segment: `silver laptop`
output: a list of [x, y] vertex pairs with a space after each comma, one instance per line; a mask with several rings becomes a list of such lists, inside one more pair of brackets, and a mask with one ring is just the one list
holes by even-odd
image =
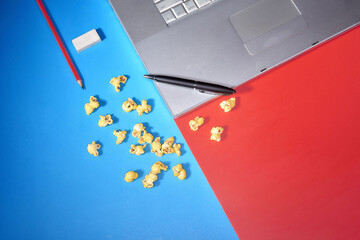
[[[290, 59], [304, 51], [360, 23], [360, 0], [186, 0], [109, 0], [118, 17], [150, 74], [157, 74], [175, 76], [224, 85], [230, 87], [235, 87], [274, 67]], [[173, 116], [176, 117], [213, 98], [214, 95], [204, 94], [193, 89], [180, 87], [161, 83], [155, 83], [158, 89]]]

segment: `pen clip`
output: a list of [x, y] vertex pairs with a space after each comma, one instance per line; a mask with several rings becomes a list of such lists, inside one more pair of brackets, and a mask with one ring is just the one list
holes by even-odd
[[211, 91], [199, 90], [199, 89], [197, 90], [201, 93], [213, 95], [224, 95], [224, 94], [212, 92]]

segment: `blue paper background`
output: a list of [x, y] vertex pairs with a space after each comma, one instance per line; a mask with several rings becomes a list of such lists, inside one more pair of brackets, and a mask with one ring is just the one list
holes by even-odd
[[[91, 0], [83, 1], [65, 0], [61, 1], [51, 0], [44, 1], [84, 79], [86, 90], [82, 90], [76, 82], [37, 4], [33, 1], [6, 1], [0, 10], [1, 44], [1, 70], [0, 91], [1, 95], [0, 150], [0, 239], [234, 239], [238, 238], [155, 87], [152, 82], [141, 77], [146, 71], [107, 0]], [[130, 135], [133, 125], [142, 121], [151, 133], [164, 139], [173, 136], [182, 146], [183, 155], [179, 158], [174, 154], [160, 158], [149, 152], [149, 146], [145, 155], [137, 156], [129, 154], [130, 145], [138, 141]], [[184, 182], [175, 178], [171, 169], [160, 174], [155, 188], [149, 189], [143, 188], [141, 181], [150, 170], [152, 163], [162, 160], [169, 168], [181, 162], [188, 172], [188, 177]], [[78, 54], [71, 43], [72, 39], [94, 28], [102, 31], [105, 37], [102, 42]], [[151, 113], [138, 116], [136, 112], [125, 113], [120, 106], [130, 96], [139, 102], [145, 98], [154, 107]], [[84, 106], [91, 95], [99, 96], [102, 106], [89, 116], [85, 115]], [[120, 75], [131, 76], [118, 94], [109, 83], [111, 78]], [[88, 154], [86, 146], [94, 140], [102, 144], [102, 155], [96, 158]], [[103, 128], [96, 126], [100, 115], [113, 114], [116, 124]], [[121, 145], [115, 145], [116, 138], [112, 133], [114, 129], [128, 130], [129, 135]], [[128, 170], [138, 170], [140, 177], [132, 183], [127, 183], [122, 179]]]

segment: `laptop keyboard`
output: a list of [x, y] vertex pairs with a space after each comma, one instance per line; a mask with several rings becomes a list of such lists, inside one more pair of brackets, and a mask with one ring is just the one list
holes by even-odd
[[198, 10], [208, 6], [217, 1], [218, 0], [153, 0], [165, 21], [167, 25], [168, 24], [172, 23], [179, 19], [183, 18], [192, 13], [198, 11]]

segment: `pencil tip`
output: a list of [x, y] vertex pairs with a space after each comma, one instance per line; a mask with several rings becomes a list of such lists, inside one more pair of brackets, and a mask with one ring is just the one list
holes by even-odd
[[78, 79], [77, 81], [81, 88], [84, 89], [81, 79]]

